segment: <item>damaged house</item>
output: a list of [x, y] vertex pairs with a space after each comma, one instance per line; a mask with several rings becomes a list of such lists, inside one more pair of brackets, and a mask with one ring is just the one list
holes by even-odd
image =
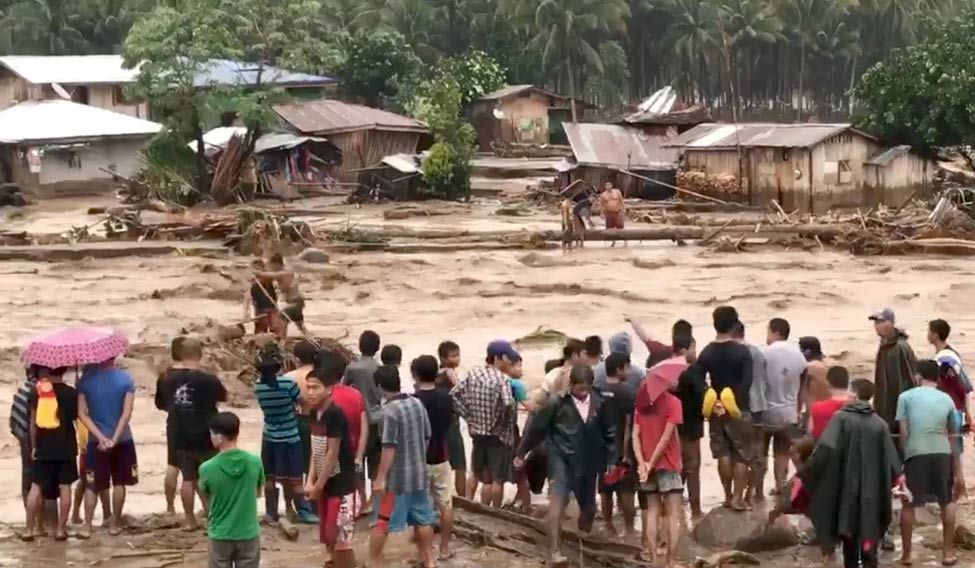
[[822, 213], [834, 207], [874, 206], [882, 204], [897, 207], [915, 193], [922, 196], [931, 193], [936, 169], [934, 162], [904, 147], [887, 148], [876, 138], [847, 124], [704, 123], [688, 130], [668, 144], [682, 152], [680, 186], [717, 197], [766, 206], [774, 199], [787, 211]]
[[342, 182], [355, 182], [358, 170], [379, 164], [383, 158], [395, 154], [416, 154], [423, 144], [428, 145], [430, 140], [429, 130], [424, 124], [412, 118], [383, 110], [335, 100], [321, 99], [274, 106], [274, 111], [294, 130], [303, 135], [325, 138], [341, 152], [343, 162], [335, 170], [335, 176]]
[[672, 196], [678, 164], [678, 150], [665, 145], [676, 135], [672, 130], [662, 134], [648, 134], [635, 127], [596, 123], [563, 123], [572, 151], [573, 156], [556, 166], [560, 171], [558, 187], [564, 188], [580, 179], [593, 188], [599, 188], [606, 182], [611, 182], [623, 192], [625, 196], [652, 199], [664, 199]]
[[46, 197], [113, 190], [117, 187], [115, 174], [126, 177], [134, 176], [142, 167], [139, 152], [160, 129], [161, 125], [131, 116], [65, 100], [25, 101], [0, 112], [0, 169], [3, 183], [17, 184], [25, 194]]
[[[477, 134], [477, 142], [481, 152], [492, 152], [495, 148], [515, 144], [559, 144], [564, 145], [568, 143], [561, 125], [572, 121], [572, 99], [533, 85], [510, 85], [484, 95], [471, 104], [470, 117]], [[581, 120], [587, 110], [594, 108], [592, 104], [576, 99], [576, 117]]]

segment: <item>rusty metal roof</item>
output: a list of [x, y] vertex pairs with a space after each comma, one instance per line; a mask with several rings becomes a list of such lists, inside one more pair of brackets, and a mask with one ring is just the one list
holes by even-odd
[[427, 133], [429, 129], [422, 123], [409, 117], [378, 109], [334, 100], [322, 99], [273, 106], [274, 111], [303, 134], [316, 135], [336, 134], [366, 130], [376, 130]]
[[911, 145], [899, 145], [890, 148], [886, 148], [864, 162], [864, 164], [885, 167], [891, 163], [895, 159], [904, 155], [907, 155], [911, 150]]
[[498, 89], [492, 92], [482, 95], [478, 100], [497, 100], [521, 94], [521, 93], [531, 91], [536, 92], [545, 96], [563, 99], [568, 98], [534, 85], [530, 84], [524, 84], [520, 85], [509, 85]]
[[791, 124], [767, 123], [742, 123], [738, 124], [718, 123], [705, 123], [690, 129], [668, 143], [668, 146], [699, 150], [719, 150], [740, 147], [751, 147], [809, 148], [827, 139], [847, 131], [851, 131], [868, 138], [875, 139], [870, 135], [855, 129], [849, 123], [813, 123]]
[[567, 123], [562, 125], [566, 133], [577, 163], [586, 166], [604, 167], [631, 170], [672, 170], [677, 168], [678, 149], [663, 146], [672, 136], [651, 136], [636, 128], [609, 124], [585, 123]]

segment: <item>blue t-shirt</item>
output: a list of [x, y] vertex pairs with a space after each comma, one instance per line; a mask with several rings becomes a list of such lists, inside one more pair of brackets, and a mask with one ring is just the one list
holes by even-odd
[[[85, 370], [80, 379], [78, 389], [79, 395], [85, 396], [89, 416], [103, 435], [111, 438], [114, 434], [122, 415], [125, 398], [127, 394], [135, 392], [134, 381], [129, 373], [117, 368], [96, 366]], [[132, 437], [131, 429], [127, 425], [118, 442], [130, 441]], [[89, 444], [98, 443], [93, 435], [89, 440]]]
[[899, 396], [897, 404], [896, 421], [907, 421], [908, 437], [905, 447], [905, 458], [909, 459], [916, 456], [931, 454], [951, 454], [951, 448], [947, 434], [947, 423], [954, 420], [955, 408], [953, 401], [948, 395], [934, 387], [922, 386], [905, 391]]
[[300, 442], [297, 417], [295, 406], [300, 399], [300, 390], [295, 380], [287, 377], [279, 377], [275, 388], [260, 382], [255, 383], [255, 392], [258, 403], [264, 414], [264, 440], [268, 442], [281, 443], [293, 443]]
[[516, 403], [525, 402], [528, 398], [527, 390], [522, 380], [518, 379], [509, 378], [509, 383], [511, 387], [513, 397]]

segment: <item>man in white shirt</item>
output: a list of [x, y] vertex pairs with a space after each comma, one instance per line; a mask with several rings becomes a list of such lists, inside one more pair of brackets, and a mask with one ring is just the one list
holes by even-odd
[[[803, 354], [798, 345], [788, 342], [791, 329], [787, 319], [775, 318], [768, 323], [767, 338], [767, 346], [761, 350], [766, 363], [765, 388], [767, 406], [762, 416], [761, 443], [759, 450], [762, 478], [767, 470], [767, 461], [769, 446], [773, 448], [774, 464], [773, 468], [775, 484], [773, 494], [786, 482], [793, 439], [799, 435], [797, 406], [797, 400], [801, 384], [801, 377], [807, 363]], [[758, 485], [761, 492], [763, 483]]]

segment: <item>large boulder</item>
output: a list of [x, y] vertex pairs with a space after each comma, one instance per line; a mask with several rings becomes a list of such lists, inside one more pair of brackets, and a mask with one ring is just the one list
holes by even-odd
[[768, 514], [761, 509], [744, 512], [737, 512], [731, 509], [720, 507], [709, 511], [694, 528], [692, 535], [696, 542], [709, 548], [735, 549], [747, 552], [760, 552], [778, 550], [794, 546], [799, 543], [798, 532], [789, 518], [780, 518], [774, 525], [768, 526]]
[[303, 250], [298, 256], [301, 261], [312, 264], [326, 264], [330, 262], [329, 255], [320, 249], [311, 247], [310, 247]]

